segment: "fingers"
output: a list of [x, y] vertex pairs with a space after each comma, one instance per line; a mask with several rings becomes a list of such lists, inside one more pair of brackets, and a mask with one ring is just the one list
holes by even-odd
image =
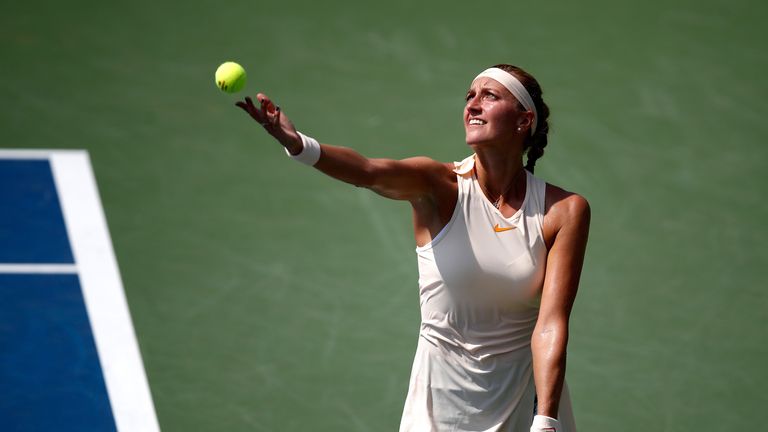
[[255, 109], [255, 107], [250, 97], [246, 96], [244, 101], [238, 101], [234, 104], [253, 116], [253, 113]]
[[276, 110], [275, 104], [271, 101], [269, 97], [261, 93], [256, 96], [259, 101], [263, 112], [270, 114], [274, 114]]
[[258, 111], [258, 110], [250, 96], [246, 96], [245, 99], [245, 103], [249, 109], [250, 110], [254, 112]]
[[275, 108], [273, 103], [272, 103], [269, 99], [265, 98], [260, 101], [261, 103], [261, 111], [267, 114], [272, 114], [275, 112]]
[[280, 125], [281, 115], [280, 107], [275, 105], [267, 96], [259, 92], [256, 97], [260, 107], [257, 107], [249, 96], [245, 96], [244, 101], [236, 101], [235, 105], [247, 112], [247, 113], [269, 131]]
[[266, 95], [259, 93], [257, 96], [261, 106], [261, 112], [265, 119], [266, 124], [262, 123], [266, 128], [272, 128], [279, 125], [279, 109]]
[[243, 101], [236, 101], [235, 105], [247, 112], [252, 118], [261, 124], [264, 125], [268, 122], [263, 111], [258, 109], [254, 104], [250, 96], [246, 96]]

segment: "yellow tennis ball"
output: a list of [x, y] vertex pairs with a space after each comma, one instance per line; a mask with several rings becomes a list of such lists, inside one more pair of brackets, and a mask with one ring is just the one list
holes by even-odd
[[239, 91], [244, 87], [246, 80], [246, 73], [243, 67], [234, 62], [225, 62], [218, 67], [215, 74], [215, 81], [218, 87], [223, 91], [229, 93], [235, 93]]

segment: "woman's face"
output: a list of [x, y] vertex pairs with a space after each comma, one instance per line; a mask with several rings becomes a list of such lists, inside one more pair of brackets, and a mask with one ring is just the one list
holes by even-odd
[[[530, 130], [526, 125], [530, 125], [530, 118], [531, 114], [523, 111], [517, 100], [502, 84], [488, 77], [481, 77], [473, 82], [467, 94], [463, 116], [467, 144], [498, 143], [508, 143], [517, 135]], [[522, 132], [517, 129], [522, 128]]]

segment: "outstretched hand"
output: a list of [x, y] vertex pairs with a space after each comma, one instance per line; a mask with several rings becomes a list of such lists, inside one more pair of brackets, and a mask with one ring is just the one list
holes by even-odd
[[302, 142], [294, 126], [288, 117], [283, 114], [279, 106], [276, 106], [266, 95], [259, 93], [256, 97], [259, 103], [259, 108], [255, 105], [250, 97], [246, 96], [243, 101], [239, 101], [234, 104], [246, 112], [255, 120], [263, 126], [265, 130], [289, 150], [302, 149]]

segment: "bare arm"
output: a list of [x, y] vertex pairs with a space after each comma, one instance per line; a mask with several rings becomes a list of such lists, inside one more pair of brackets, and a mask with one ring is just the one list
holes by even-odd
[[557, 228], [553, 244], [549, 249], [544, 283], [538, 320], [532, 338], [534, 377], [538, 401], [538, 414], [550, 417], [557, 418], [560, 397], [565, 375], [569, 317], [576, 295], [587, 242], [590, 218], [590, 209], [586, 200], [578, 195], [570, 194], [552, 206], [549, 213]]
[[[446, 168], [443, 164], [426, 157], [415, 157], [401, 160], [387, 159], [369, 159], [350, 148], [321, 143], [321, 155], [314, 167], [327, 175], [355, 186], [368, 188], [387, 198], [413, 201], [434, 193], [435, 184], [444, 176]], [[287, 116], [264, 95], [259, 93], [257, 97], [260, 107], [255, 106], [249, 96], [243, 101], [239, 101], [235, 104], [245, 111], [292, 154], [299, 154], [303, 147], [295, 128]]]

